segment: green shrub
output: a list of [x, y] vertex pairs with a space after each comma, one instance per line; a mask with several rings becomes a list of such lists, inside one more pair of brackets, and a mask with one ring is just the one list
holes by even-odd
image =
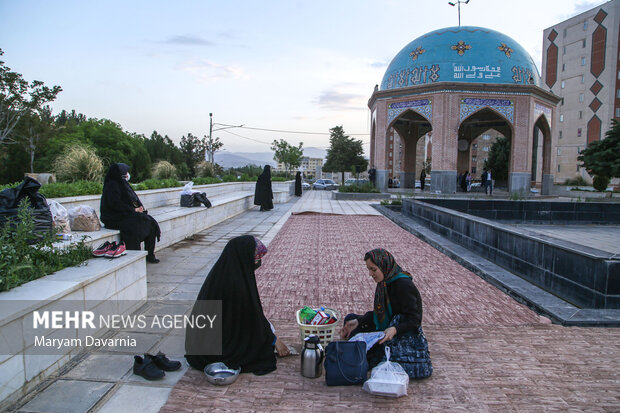
[[153, 166], [152, 175], [153, 179], [177, 179], [177, 172], [176, 167], [169, 162], [163, 160], [158, 162]]
[[197, 164], [195, 168], [197, 178], [198, 177], [215, 177], [216, 173], [216, 169], [214, 165], [209, 162], [205, 161], [203, 161], [198, 164]]
[[10, 184], [0, 185], [0, 192], [4, 190], [4, 189], [13, 188], [14, 188], [20, 184], [22, 182], [17, 182]]
[[81, 181], [70, 183], [53, 183], [44, 185], [40, 188], [39, 192], [47, 198], [57, 198], [74, 196], [91, 195], [101, 194], [103, 186], [100, 182]]
[[63, 182], [74, 182], [82, 180], [100, 182], [102, 179], [104, 168], [101, 158], [98, 157], [93, 149], [82, 145], [73, 145], [67, 147], [63, 153], [54, 160], [53, 171], [55, 172], [57, 180]]
[[54, 249], [52, 245], [55, 239], [55, 234], [52, 230], [40, 239], [34, 232], [35, 224], [31, 209], [28, 205], [28, 201], [24, 199], [20, 202], [17, 219], [11, 219], [4, 225], [0, 227], [0, 291], [6, 291], [25, 283], [68, 267], [79, 265], [92, 256], [91, 248], [84, 243], [84, 239], [61, 249]]
[[593, 180], [593, 186], [597, 191], [602, 192], [606, 190], [608, 186], [610, 179], [609, 177], [604, 176], [596, 175]]
[[139, 183], [131, 185], [136, 190], [146, 190], [166, 188], [178, 187], [183, 185], [175, 179], [149, 179]]
[[249, 174], [245, 173], [244, 172], [241, 176], [240, 181], [247, 182], [253, 182], [257, 181], [258, 177], [259, 176], [250, 176]]
[[289, 178], [277, 176], [273, 176], [272, 179], [273, 182], [279, 182], [288, 181], [292, 179], [293, 178]]
[[588, 185], [588, 182], [581, 176], [577, 176], [577, 177], [570, 179], [570, 178], [565, 180], [564, 185], [571, 186], [584, 186]]
[[196, 177], [191, 180], [194, 182], [194, 185], [201, 185], [212, 184], [221, 183], [222, 181], [221, 179], [214, 177]]
[[342, 185], [338, 188], [339, 192], [348, 193], [380, 193], [380, 190], [374, 186], [370, 183], [364, 183], [362, 184], [355, 184], [346, 186]]

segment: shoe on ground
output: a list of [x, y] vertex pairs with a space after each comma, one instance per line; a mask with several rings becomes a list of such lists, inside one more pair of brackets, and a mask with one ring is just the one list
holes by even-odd
[[149, 263], [156, 264], [160, 262], [161, 261], [154, 256], [156, 255], [149, 255], [151, 254], [147, 255], [146, 260]]
[[105, 242], [98, 247], [92, 252], [93, 256], [97, 257], [101, 257], [105, 256], [105, 254], [110, 248], [115, 243], [111, 243], [108, 241]]
[[154, 356], [150, 354], [145, 354], [145, 359], [148, 358], [160, 369], [166, 371], [175, 371], [181, 368], [181, 362], [173, 360], [169, 360], [163, 353], [159, 352]]
[[121, 244], [116, 244], [116, 242], [115, 241], [105, 253], [104, 256], [107, 258], [116, 258], [121, 256], [126, 255], [126, 247], [124, 242], [119, 243]]
[[151, 359], [147, 357], [143, 358], [139, 356], [134, 356], [134, 360], [133, 373], [142, 377], [148, 380], [157, 380], [162, 378], [165, 376], [165, 372], [154, 364], [154, 363]]

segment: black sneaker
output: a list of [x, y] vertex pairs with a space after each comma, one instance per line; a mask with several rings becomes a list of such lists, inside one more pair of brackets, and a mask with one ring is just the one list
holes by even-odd
[[148, 357], [143, 358], [139, 356], [134, 356], [134, 360], [133, 373], [137, 375], [141, 376], [148, 380], [155, 380], [163, 378], [165, 375], [164, 371], [155, 365], [152, 360]]
[[147, 255], [146, 260], [148, 263], [156, 264], [160, 262], [160, 260], [156, 258], [154, 254], [152, 255], [148, 254], [150, 255]]
[[151, 359], [154, 364], [159, 368], [165, 371], [173, 371], [177, 370], [181, 367], [181, 363], [179, 361], [169, 360], [163, 353], [160, 352], [155, 356], [149, 354], [145, 354], [145, 358]]

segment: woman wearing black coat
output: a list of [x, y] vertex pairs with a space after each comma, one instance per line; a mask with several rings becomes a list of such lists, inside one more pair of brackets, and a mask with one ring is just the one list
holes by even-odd
[[129, 171], [129, 166], [123, 163], [117, 163], [110, 166], [109, 170], [105, 177], [100, 207], [101, 220], [107, 228], [120, 230], [120, 237], [128, 250], [140, 250], [140, 243], [144, 241], [144, 247], [148, 254], [146, 260], [150, 263], [156, 263], [160, 261], [154, 256], [155, 242], [160, 239], [161, 232], [157, 221], [147, 213], [137, 195], [129, 183], [130, 176]]
[[270, 165], [266, 165], [262, 173], [258, 177], [255, 189], [255, 194], [254, 205], [261, 205], [260, 211], [268, 211], [273, 209], [273, 196], [271, 180], [271, 169]]
[[296, 174], [295, 183], [295, 196], [302, 196], [302, 182], [301, 173], [299, 170]]

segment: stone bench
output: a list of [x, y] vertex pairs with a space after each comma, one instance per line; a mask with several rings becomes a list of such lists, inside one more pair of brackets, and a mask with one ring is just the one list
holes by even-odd
[[[195, 186], [195, 190], [206, 193], [213, 206], [208, 209], [204, 206], [189, 208], [180, 206], [181, 187], [141, 191], [137, 193], [148, 212], [158, 221], [162, 233], [161, 240], [156, 245], [156, 250], [164, 248], [218, 223], [253, 207], [254, 191], [255, 182], [242, 182], [238, 183], [225, 183]], [[56, 246], [61, 247], [70, 242], [76, 242], [85, 236], [87, 244], [94, 248], [107, 241], [120, 241], [119, 231], [108, 229], [102, 226], [100, 231], [89, 232], [73, 231], [73, 240], [56, 242]], [[54, 199], [67, 209], [80, 205], [91, 206], [99, 216], [100, 195], [85, 196], [61, 198]], [[294, 181], [273, 182], [274, 203], [285, 203], [290, 199], [294, 190]]]

